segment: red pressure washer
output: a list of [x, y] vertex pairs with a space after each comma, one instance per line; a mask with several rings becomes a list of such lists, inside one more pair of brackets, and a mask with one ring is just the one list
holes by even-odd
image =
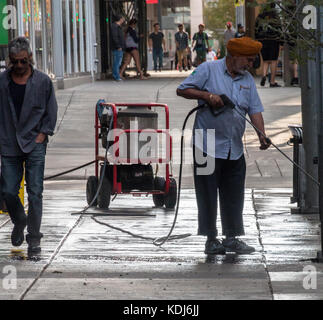
[[[169, 133], [169, 109], [167, 105], [163, 104], [128, 104], [124, 103], [120, 104], [98, 102], [95, 111], [95, 175], [88, 178], [86, 191], [87, 195], [87, 203], [92, 206], [97, 206], [102, 209], [108, 209], [110, 204], [111, 196], [115, 196], [119, 194], [130, 194], [134, 196], [139, 196], [152, 194], [154, 203], [156, 207], [161, 207], [165, 206], [168, 209], [174, 209], [177, 201], [177, 184], [170, 171], [172, 156], [172, 138]], [[158, 153], [158, 145], [150, 149], [146, 158], [140, 157], [140, 152], [147, 142], [139, 139], [140, 134], [152, 134], [165, 135], [166, 139], [166, 156], [163, 158], [157, 157]], [[163, 108], [165, 112], [165, 130], [158, 129], [158, 113], [151, 108]], [[99, 149], [100, 139], [104, 149], [111, 151], [108, 159], [99, 155]], [[166, 177], [161, 177], [157, 176], [158, 166], [163, 163], [165, 166]], [[102, 184], [99, 191], [99, 179], [102, 178]], [[126, 141], [126, 148], [123, 148], [122, 141]], [[157, 168], [155, 175], [153, 169], [154, 164]], [[131, 128], [134, 123], [137, 129]], [[98, 191], [97, 200], [94, 199]], [[102, 170], [105, 162], [106, 168]], [[134, 144], [137, 144], [137, 148], [134, 148]], [[101, 176], [104, 171], [104, 177]]]

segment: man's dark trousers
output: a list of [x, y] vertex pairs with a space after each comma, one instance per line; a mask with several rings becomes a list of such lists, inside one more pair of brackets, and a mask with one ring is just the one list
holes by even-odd
[[40, 230], [42, 215], [42, 200], [44, 173], [46, 149], [48, 144], [45, 142], [41, 144], [37, 144], [34, 150], [28, 154], [25, 154], [21, 156], [15, 156], [11, 157], [7, 156], [2, 156], [1, 175], [2, 173], [2, 190], [4, 199], [11, 219], [14, 224], [20, 224], [25, 221], [26, 217], [24, 210], [18, 195], [21, 181], [23, 177], [24, 165], [25, 163], [25, 178], [27, 186], [28, 199], [27, 232], [28, 230], [27, 240], [40, 240], [42, 237]]
[[[237, 160], [230, 160], [207, 157], [207, 161], [215, 161], [214, 171], [208, 175], [202, 175], [197, 173], [197, 168], [203, 168], [206, 166], [197, 163], [196, 156], [194, 152], [194, 177], [195, 187], [198, 209], [198, 219], [199, 227], [198, 234], [206, 236], [218, 236], [217, 225], [217, 198], [219, 194], [221, 219], [222, 225], [222, 234], [228, 237], [231, 237], [244, 235], [243, 218], [244, 194], [246, 170], [246, 165], [244, 156]], [[199, 149], [195, 148], [196, 152]]]
[[157, 68], [159, 64], [159, 69], [160, 71], [163, 67], [163, 55], [164, 53], [162, 48], [154, 48], [153, 51], [154, 70], [157, 71]]

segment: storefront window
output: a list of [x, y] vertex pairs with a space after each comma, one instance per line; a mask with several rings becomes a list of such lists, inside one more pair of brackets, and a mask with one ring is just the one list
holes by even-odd
[[6, 67], [6, 59], [8, 56], [8, 42], [17, 36], [17, 13], [16, 0], [8, 0], [6, 1], [0, 1], [0, 72], [4, 71]]
[[48, 69], [44, 71], [50, 75], [53, 75], [53, 62], [52, 45], [53, 47], [52, 40], [52, 15], [51, 4], [51, 0], [43, 0], [41, 1], [46, 1], [45, 5], [46, 9], [45, 11], [46, 11], [44, 18], [45, 18], [46, 24], [45, 22], [46, 27], [44, 31], [45, 42], [46, 46], [46, 59], [47, 63], [46, 64], [46, 69]]

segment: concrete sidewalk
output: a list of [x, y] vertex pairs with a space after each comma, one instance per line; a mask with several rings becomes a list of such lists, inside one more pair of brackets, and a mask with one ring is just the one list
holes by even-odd
[[[10, 244], [11, 223], [6, 215], [0, 215], [0, 299], [104, 299], [117, 300], [176, 299], [208, 299], [323, 299], [323, 266], [312, 261], [320, 247], [319, 220], [317, 215], [290, 215], [290, 201], [292, 181], [292, 166], [275, 150], [259, 151], [256, 136], [252, 129], [248, 129], [245, 137], [248, 172], [244, 218], [246, 235], [243, 240], [256, 247], [256, 253], [249, 255], [204, 256], [204, 237], [197, 237], [197, 211], [190, 164], [184, 167], [184, 187], [175, 234], [192, 233], [191, 237], [167, 243], [163, 250], [153, 245], [152, 241], [139, 239], [97, 223], [91, 219], [91, 214], [101, 214], [97, 220], [129, 231], [138, 235], [154, 238], [167, 235], [174, 218], [174, 212], [155, 208], [151, 197], [135, 198], [125, 195], [116, 198], [108, 212], [90, 209], [87, 215], [70, 215], [86, 206], [85, 194], [86, 178], [93, 173], [93, 166], [62, 178], [64, 179], [45, 182], [42, 254], [29, 260], [26, 254], [26, 243], [22, 247], [22, 252], [12, 254]], [[94, 153], [94, 106], [99, 97], [111, 102], [153, 102], [168, 103], [171, 113], [171, 128], [181, 128], [184, 116], [196, 103], [176, 97], [175, 90], [182, 79], [177, 72], [145, 81], [130, 80], [125, 83], [101, 82], [57, 92], [60, 108], [56, 135], [50, 142], [48, 152], [46, 174], [48, 176], [92, 160]], [[268, 135], [291, 156], [293, 151], [286, 143], [290, 136], [286, 125], [300, 122], [300, 90], [296, 88], [259, 88], [266, 109], [264, 114]], [[17, 288], [8, 289], [8, 269], [17, 272]], [[175, 163], [179, 156], [179, 140], [174, 140]], [[173, 171], [176, 177], [178, 170], [176, 164]], [[219, 231], [221, 235], [221, 225], [219, 220]]]
[[[109, 102], [150, 103], [157, 102], [167, 104], [170, 109], [170, 128], [180, 130], [187, 113], [196, 106], [196, 102], [177, 97], [176, 90], [183, 78], [178, 77], [190, 74], [175, 72], [158, 77], [154, 74], [149, 81], [131, 80], [121, 83], [110, 81], [95, 82], [89, 85], [83, 85], [75, 88], [57, 92], [57, 98], [59, 102], [59, 119], [55, 136], [51, 139], [48, 152], [46, 171], [47, 176], [76, 167], [81, 164], [86, 163], [94, 159], [94, 110], [96, 102], [100, 99], [104, 99]], [[288, 129], [288, 124], [301, 123], [300, 102], [300, 88], [263, 88], [259, 87], [259, 93], [265, 107], [264, 115], [267, 133], [274, 143], [290, 156], [292, 156], [292, 147], [286, 144], [291, 136]], [[247, 163], [247, 187], [292, 187], [292, 164], [272, 147], [269, 151], [260, 151], [257, 137], [253, 129], [248, 127], [245, 137], [245, 151]], [[173, 151], [174, 155], [174, 175], [177, 176], [180, 153], [180, 134], [174, 137]], [[61, 179], [84, 179], [93, 174], [93, 166], [68, 175]], [[184, 167], [184, 187], [192, 187], [192, 166], [187, 163]], [[160, 112], [159, 127], [164, 129], [163, 116]], [[188, 123], [187, 128], [192, 128], [194, 117]], [[191, 144], [188, 136], [187, 147]], [[191, 156], [191, 152], [187, 153]]]

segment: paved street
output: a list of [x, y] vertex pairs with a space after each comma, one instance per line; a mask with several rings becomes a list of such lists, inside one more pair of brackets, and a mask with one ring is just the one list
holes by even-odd
[[[266, 299], [323, 299], [323, 266], [312, 261], [320, 247], [319, 219], [317, 215], [291, 215], [292, 165], [272, 148], [268, 151], [260, 151], [253, 128], [248, 128], [244, 139], [247, 164], [247, 184], [244, 217], [246, 235], [243, 240], [256, 247], [256, 253], [249, 255], [204, 256], [204, 238], [197, 236], [197, 212], [193, 185], [191, 164], [186, 164], [184, 168], [184, 185], [178, 221], [174, 234], [191, 233], [191, 237], [169, 242], [162, 249], [153, 245], [152, 241], [134, 238], [129, 235], [95, 222], [91, 217], [95, 213], [97, 220], [129, 231], [138, 235], [154, 238], [167, 235], [175, 212], [154, 208], [151, 197], [135, 198], [125, 195], [116, 198], [108, 212], [90, 209], [86, 215], [72, 215], [86, 206], [85, 192], [86, 178], [93, 174], [93, 166], [45, 183], [42, 254], [36, 259], [26, 259], [26, 243], [19, 253], [11, 253], [10, 234], [13, 226], [6, 215], [0, 215], [0, 299], [109, 299], [113, 300], [142, 299]], [[195, 102], [176, 97], [176, 88], [182, 80], [178, 72], [166, 73], [145, 81], [131, 80], [124, 83], [101, 81], [58, 92], [59, 118], [55, 136], [50, 141], [47, 158], [46, 177], [93, 160], [94, 150], [94, 107], [97, 100], [102, 98], [110, 102], [158, 102], [169, 104], [171, 116], [171, 128], [180, 128], [187, 112], [195, 106]], [[300, 88], [258, 88], [265, 107], [264, 115], [268, 136], [292, 157], [292, 148], [286, 144], [290, 136], [288, 124], [301, 123]], [[5, 283], [5, 266], [15, 266], [18, 280], [16, 289], [1, 288], [1, 280]], [[174, 137], [174, 176], [178, 174], [179, 137]], [[308, 278], [310, 267], [318, 272], [309, 274], [315, 278]], [[315, 287], [308, 288], [309, 283]]]

